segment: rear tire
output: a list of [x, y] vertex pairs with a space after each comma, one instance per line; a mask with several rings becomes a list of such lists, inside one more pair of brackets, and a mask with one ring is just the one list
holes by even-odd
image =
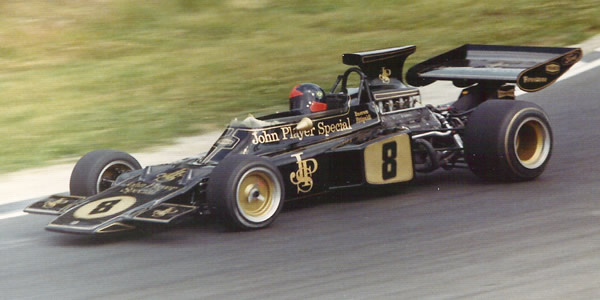
[[254, 156], [240, 155], [231, 155], [217, 165], [210, 176], [207, 191], [207, 196], [210, 206], [216, 210], [217, 216], [223, 220], [227, 226], [233, 229], [243, 230], [258, 229], [269, 226], [275, 219], [281, 210], [285, 194], [283, 180], [277, 168], [266, 159]]
[[552, 132], [547, 116], [540, 107], [530, 102], [506, 100], [488, 100], [477, 107], [469, 118], [464, 134], [465, 159], [472, 171], [481, 178], [509, 181], [531, 180], [542, 174], [550, 158], [552, 150]]
[[114, 183], [118, 176], [124, 173], [139, 169], [141, 169], [139, 162], [133, 157], [127, 153], [113, 150], [95, 150], [84, 155], [76, 164], [72, 172], [70, 180], [70, 191], [71, 195], [83, 196], [88, 197], [103, 191], [111, 187]]

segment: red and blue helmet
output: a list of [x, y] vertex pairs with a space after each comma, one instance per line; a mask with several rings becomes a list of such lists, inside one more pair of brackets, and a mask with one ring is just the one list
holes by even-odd
[[326, 110], [328, 105], [324, 102], [325, 100], [325, 93], [323, 89], [319, 86], [315, 84], [309, 83], [303, 83], [295, 86], [290, 93], [289, 99], [290, 103], [290, 111], [294, 112], [298, 114], [307, 114]]

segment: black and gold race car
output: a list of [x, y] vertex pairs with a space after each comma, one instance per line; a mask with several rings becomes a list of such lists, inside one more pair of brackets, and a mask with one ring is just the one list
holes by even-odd
[[[404, 60], [417, 49], [410, 46], [347, 54], [343, 54], [343, 63], [352, 66], [339, 76], [328, 93], [313, 85], [298, 85], [291, 93], [290, 111], [233, 121], [206, 154], [172, 163], [143, 167], [129, 154], [112, 150], [99, 150], [88, 153], [78, 161], [72, 173], [69, 196], [54, 195], [30, 205], [25, 212], [59, 215], [45, 228], [52, 231], [91, 234], [109, 233], [130, 230], [144, 223], [168, 223], [190, 214], [214, 214], [234, 229], [256, 229], [268, 226], [275, 220], [285, 201], [320, 194], [334, 189], [367, 185], [382, 185], [410, 181], [417, 172], [427, 173], [442, 168], [468, 167], [480, 177], [512, 181], [531, 180], [541, 175], [550, 158], [552, 149], [552, 130], [544, 110], [532, 103], [515, 100], [515, 88], [530, 92], [545, 88], [556, 80], [582, 57], [581, 49], [572, 48], [472, 45], [468, 44], [413, 66], [402, 80]], [[420, 93], [416, 86], [424, 86], [438, 80], [450, 80], [463, 90], [456, 101], [444, 106], [421, 105]]]

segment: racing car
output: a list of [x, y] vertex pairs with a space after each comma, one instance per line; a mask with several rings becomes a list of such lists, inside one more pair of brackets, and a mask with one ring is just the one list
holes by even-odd
[[[553, 137], [548, 117], [537, 104], [515, 100], [515, 88], [530, 92], [541, 90], [554, 82], [582, 57], [581, 48], [570, 48], [485, 45], [468, 44], [414, 65], [402, 78], [405, 59], [417, 49], [414, 45], [370, 51], [343, 54], [342, 62], [350, 67], [336, 79], [328, 93], [315, 84], [297, 85], [290, 94], [290, 110], [256, 118], [251, 115], [244, 119], [232, 121], [207, 153], [172, 163], [142, 167], [130, 154], [113, 150], [96, 150], [85, 155], [76, 164], [71, 174], [69, 195], [54, 194], [27, 207], [24, 212], [59, 215], [45, 227], [51, 231], [87, 234], [104, 234], [131, 230], [145, 223], [171, 223], [186, 216], [213, 214], [234, 230], [247, 230], [267, 227], [276, 219], [286, 201], [321, 194], [338, 188], [393, 184], [412, 180], [416, 173], [427, 173], [439, 169], [468, 168], [482, 178], [509, 181], [531, 180], [541, 175], [551, 156]], [[462, 90], [458, 98], [447, 105], [423, 105], [418, 88], [440, 80], [451, 81]]]

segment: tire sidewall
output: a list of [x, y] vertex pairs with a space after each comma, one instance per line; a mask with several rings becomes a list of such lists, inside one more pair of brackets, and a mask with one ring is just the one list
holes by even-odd
[[83, 156], [76, 164], [71, 174], [70, 183], [70, 191], [71, 195], [84, 196], [88, 197], [98, 193], [97, 184], [99, 178], [107, 166], [114, 163], [122, 163], [129, 166], [134, 170], [141, 169], [141, 165], [139, 163], [134, 157], [127, 153], [119, 151], [106, 149], [101, 149], [90, 152]]
[[[217, 215], [232, 228], [246, 230], [263, 228], [269, 226], [276, 218], [283, 206], [284, 197], [285, 193], [283, 179], [278, 169], [266, 159], [260, 157], [243, 155], [230, 155], [215, 168], [211, 175], [207, 192], [208, 201], [212, 209], [216, 210]], [[263, 221], [259, 222], [254, 222], [246, 218], [240, 210], [237, 198], [237, 188], [246, 172], [255, 168], [264, 168], [270, 171], [274, 176], [273, 181], [279, 186], [280, 192], [280, 197], [278, 200], [278, 205], [270, 217]]]
[[[553, 138], [548, 118], [541, 108], [536, 104], [524, 101], [504, 100], [488, 100], [480, 105], [470, 116], [463, 136], [464, 140], [465, 159], [472, 171], [480, 177], [488, 179], [496, 179], [513, 181], [518, 180], [528, 180], [538, 177], [544, 170], [549, 161], [551, 155]], [[514, 143], [518, 128], [529, 118], [533, 118], [537, 121], [543, 123], [548, 132], [548, 138], [550, 139], [548, 153], [543, 163], [535, 168], [530, 169], [523, 166], [517, 156]]]

